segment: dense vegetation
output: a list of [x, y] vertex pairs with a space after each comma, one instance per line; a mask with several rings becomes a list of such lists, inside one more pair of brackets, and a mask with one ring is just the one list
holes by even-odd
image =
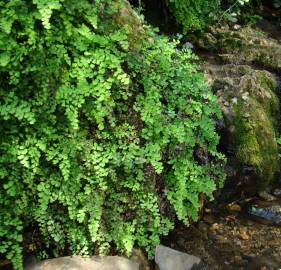
[[205, 28], [209, 23], [214, 22], [220, 11], [220, 0], [200, 0], [196, 1], [176, 0], [169, 0], [169, 6], [174, 14], [176, 19], [183, 27], [183, 32], [189, 32], [193, 30], [201, 30]]
[[[221, 156], [216, 149], [218, 142], [214, 121], [220, 114], [215, 98], [204, 82], [204, 77], [197, 70], [192, 53], [188, 50], [180, 50], [177, 43], [155, 34], [148, 26], [143, 24], [125, 1], [49, 0], [1, 0], [0, 5], [0, 214], [0, 252], [13, 262], [16, 269], [22, 269], [22, 244], [25, 231], [32, 227], [40, 234], [46, 248], [53, 251], [52, 257], [64, 254], [67, 250], [74, 254], [107, 253], [113, 244], [118, 250], [129, 254], [134, 244], [144, 248], [151, 254], [161, 235], [166, 234], [173, 226], [173, 213], [187, 225], [191, 219], [196, 219], [200, 203], [200, 193], [211, 197], [216, 186], [223, 178], [221, 171]], [[192, 9], [205, 13], [214, 7], [200, 4], [207, 1], [193, 1]], [[139, 22], [137, 35], [124, 21], [131, 19]], [[173, 8], [178, 9], [183, 1], [172, 1]], [[195, 27], [202, 25], [197, 19], [192, 19]], [[184, 19], [184, 14], [178, 14], [180, 22]], [[185, 27], [192, 26], [189, 21]]]

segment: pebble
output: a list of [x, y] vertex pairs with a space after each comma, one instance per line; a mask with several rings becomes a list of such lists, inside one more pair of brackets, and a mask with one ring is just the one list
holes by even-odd
[[218, 223], [214, 223], [211, 227], [212, 232], [213, 231], [216, 231], [220, 229], [218, 228], [220, 228]]
[[211, 213], [213, 211], [211, 209], [207, 208], [206, 207], [204, 211], [207, 213]]
[[229, 204], [227, 207], [228, 210], [234, 212], [240, 212], [241, 210], [241, 206], [237, 204]]
[[236, 24], [232, 27], [236, 30], [237, 30], [241, 28], [241, 25]]
[[249, 240], [250, 237], [249, 236], [245, 231], [240, 231], [240, 235], [239, 235], [242, 240]]

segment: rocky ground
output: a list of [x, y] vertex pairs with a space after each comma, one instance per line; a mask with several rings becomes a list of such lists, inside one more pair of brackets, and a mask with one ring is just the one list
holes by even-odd
[[206, 209], [202, 219], [198, 224], [193, 225], [189, 228], [179, 225], [173, 234], [166, 240], [172, 248], [198, 256], [204, 261], [210, 270], [223, 270], [227, 269], [232, 270], [244, 269], [251, 270], [268, 270], [272, 269], [276, 270], [281, 268], [281, 227], [261, 223], [252, 219], [244, 211], [239, 204], [229, 204], [225, 209], [221, 209], [219, 213], [215, 213], [209, 208]]

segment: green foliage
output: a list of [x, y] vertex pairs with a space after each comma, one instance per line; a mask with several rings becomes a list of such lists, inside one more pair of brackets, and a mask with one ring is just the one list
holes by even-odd
[[273, 6], [277, 9], [279, 9], [281, 6], [281, 0], [273, 0]]
[[0, 150], [0, 252], [13, 262], [15, 269], [22, 269], [22, 246], [23, 230], [31, 225], [38, 227], [47, 248], [57, 257], [67, 248], [74, 254], [87, 255], [94, 253], [106, 253], [113, 244], [120, 251], [129, 254], [134, 244], [144, 247], [151, 255], [161, 236], [166, 234], [174, 226], [165, 208], [170, 203], [179, 218], [188, 224], [189, 220], [197, 218], [200, 194], [205, 192], [210, 198], [217, 182], [223, 179], [220, 166], [222, 157], [216, 150], [218, 140], [213, 119], [220, 116], [216, 100], [193, 64], [193, 55], [188, 51], [178, 51], [176, 43], [148, 32], [149, 38], [139, 50], [130, 49], [126, 29], [116, 27], [110, 1], [101, 0], [91, 3], [86, 0], [77, 1], [71, 0], [17, 0], [0, 2]]
[[216, 19], [218, 14], [220, 11], [220, 0], [169, 0], [168, 3], [178, 22], [183, 25], [184, 32], [188, 32], [198, 30], [203, 30], [207, 25], [211, 23]]
[[253, 10], [252, 1], [248, 0], [229, 0], [228, 3], [229, 6], [227, 10], [224, 11], [220, 17], [225, 20], [233, 23], [237, 23], [239, 21], [246, 24], [255, 24], [259, 19], [260, 21], [261, 17], [255, 14]]
[[[169, 6], [174, 15], [177, 22], [181, 24], [185, 33], [195, 31], [202, 31], [208, 26], [213, 23], [221, 22], [223, 21], [235, 23], [239, 21], [245, 23], [249, 24], [253, 24], [262, 18], [256, 14], [254, 14], [253, 10], [255, 5], [254, 1], [246, 0], [226, 0], [228, 1], [212, 0], [209, 1], [205, 0], [198, 0], [200, 1], [192, 0], [187, 1], [185, 0], [168, 0]], [[277, 1], [281, 0], [276, 0], [274, 5], [278, 5]]]

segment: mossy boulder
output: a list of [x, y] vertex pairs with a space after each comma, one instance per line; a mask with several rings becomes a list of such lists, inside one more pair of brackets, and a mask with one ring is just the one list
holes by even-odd
[[210, 82], [216, 93], [224, 115], [224, 122], [225, 126], [228, 130], [229, 142], [234, 148], [234, 155], [240, 164], [251, 166], [255, 169], [255, 178], [257, 190], [264, 190], [274, 179], [279, 169], [279, 164], [277, 138], [277, 127], [279, 115], [279, 101], [274, 91], [277, 85], [275, 76], [264, 70], [256, 70], [247, 65], [240, 65], [228, 64], [224, 65], [208, 64], [204, 66], [209, 76]]
[[127, 29], [126, 30], [128, 37], [131, 49], [137, 48], [142, 46], [144, 38], [145, 39], [149, 39], [151, 43], [153, 41], [147, 34], [144, 28], [145, 26], [140, 16], [133, 9], [128, 1], [115, 0], [114, 5], [115, 12], [113, 16], [114, 17], [114, 21], [119, 27], [123, 27]]
[[242, 27], [238, 29], [231, 29], [228, 27], [218, 28], [220, 27], [212, 27], [210, 30], [199, 43], [199, 46], [204, 48], [213, 49], [219, 52], [219, 57], [224, 61], [228, 63], [243, 64], [251, 64], [253, 63], [271, 70], [280, 71], [281, 69], [281, 44], [277, 40], [272, 38], [266, 33], [258, 29], [250, 27]]

